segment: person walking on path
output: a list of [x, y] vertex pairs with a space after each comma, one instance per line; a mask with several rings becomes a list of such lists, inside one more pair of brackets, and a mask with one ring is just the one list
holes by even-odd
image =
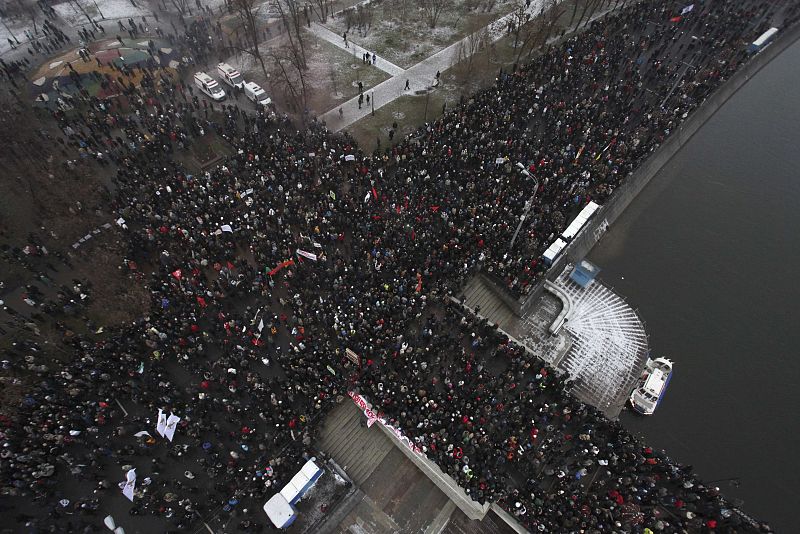
[[408, 78], [405, 83], [404, 91], [409, 90], [410, 90], [410, 81]]
[[344, 32], [343, 35], [343, 37], [345, 48], [349, 48], [349, 46], [347, 38], [347, 32]]
[[372, 53], [372, 64], [375, 65], [376, 63], [377, 57], [375, 53]]
[[364, 99], [364, 95], [362, 92], [359, 96], [358, 103], [358, 109], [361, 109]]

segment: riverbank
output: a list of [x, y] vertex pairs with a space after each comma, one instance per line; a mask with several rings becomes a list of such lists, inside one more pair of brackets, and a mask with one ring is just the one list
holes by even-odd
[[527, 314], [544, 290], [545, 281], [554, 281], [568, 263], [575, 263], [584, 258], [601, 239], [610, 226], [623, 214], [625, 210], [652, 179], [730, 99], [754, 76], [800, 38], [800, 25], [796, 25], [782, 31], [781, 36], [743, 66], [696, 109], [658, 149], [614, 191], [613, 195], [600, 209], [573, 240], [549, 270], [547, 275], [531, 293], [524, 299], [519, 308], [521, 316]]
[[655, 177], [590, 254], [589, 259], [603, 265], [602, 281], [613, 285], [646, 317], [653, 350], [676, 361], [676, 375], [655, 417], [646, 419], [623, 413], [622, 423], [655, 447], [666, 450], [675, 461], [691, 463], [700, 477], [712, 481], [752, 515], [769, 520], [777, 532], [793, 532], [796, 522], [793, 512], [800, 504], [797, 485], [799, 439], [787, 430], [787, 423], [795, 419], [793, 393], [800, 366], [793, 354], [800, 341], [795, 324], [795, 303], [800, 300], [800, 288], [791, 282], [800, 267], [800, 237], [792, 230], [800, 225], [796, 203], [800, 190], [796, 172], [800, 162], [795, 140], [800, 136], [800, 112], [793, 97], [800, 82], [800, 42], [794, 43], [736, 94]]

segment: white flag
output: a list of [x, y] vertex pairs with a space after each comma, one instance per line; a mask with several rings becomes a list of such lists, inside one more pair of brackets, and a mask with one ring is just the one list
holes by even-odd
[[165, 437], [171, 441], [172, 443], [177, 424], [181, 419], [181, 418], [171, 413], [169, 417], [166, 422]]
[[122, 489], [123, 495], [129, 499], [132, 503], [134, 497], [134, 493], [136, 478], [135, 467], [127, 472], [126, 477], [126, 481], [119, 484]]
[[222, 225], [220, 228], [223, 232], [227, 232], [232, 233], [233, 231], [232, 227], [230, 225], [224, 224], [226, 225]]
[[265, 325], [264, 324], [263, 318], [261, 318], [259, 323], [258, 330], [260, 332], [262, 331]]
[[159, 409], [158, 414], [158, 420], [156, 430], [158, 434], [164, 437], [167, 422], [167, 418], [166, 414], [164, 414], [162, 409]]
[[681, 14], [681, 15], [685, 15], [692, 11], [694, 7], [694, 4], [690, 4], [682, 9]]

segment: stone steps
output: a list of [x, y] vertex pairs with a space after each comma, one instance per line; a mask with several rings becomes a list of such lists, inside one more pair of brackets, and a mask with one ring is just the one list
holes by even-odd
[[489, 321], [497, 325], [502, 329], [506, 331], [512, 331], [516, 329], [519, 319], [502, 299], [496, 295], [495, 290], [485, 283], [481, 276], [477, 275], [472, 277], [463, 291], [463, 294], [465, 298], [464, 303], [467, 307], [474, 310], [479, 307], [478, 313]]
[[326, 417], [320, 436], [319, 448], [331, 456], [353, 481], [359, 487], [363, 485], [375, 469], [393, 447], [391, 443], [376, 425], [369, 429], [361, 426], [362, 413], [348, 397]]

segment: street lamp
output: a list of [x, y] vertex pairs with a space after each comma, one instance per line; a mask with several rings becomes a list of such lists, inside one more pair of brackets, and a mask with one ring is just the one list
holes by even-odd
[[517, 166], [522, 174], [529, 178], [533, 179], [535, 184], [533, 195], [526, 201], [524, 212], [513, 236], [509, 246], [509, 253], [513, 250], [514, 243], [529, 212], [533, 204], [534, 199], [540, 183], [534, 178], [521, 162], [517, 162]]

